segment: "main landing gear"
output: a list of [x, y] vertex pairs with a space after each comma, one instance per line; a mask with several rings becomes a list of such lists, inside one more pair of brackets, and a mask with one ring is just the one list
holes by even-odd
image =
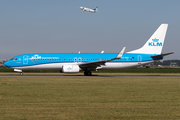
[[84, 74], [86, 76], [91, 76], [92, 75], [91, 71], [85, 71]]

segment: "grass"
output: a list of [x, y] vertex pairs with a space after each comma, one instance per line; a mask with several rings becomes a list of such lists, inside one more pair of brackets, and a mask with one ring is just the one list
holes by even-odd
[[[100, 77], [105, 76], [123, 76], [123, 75], [127, 76], [131, 75], [132, 76], [139, 76], [137, 75], [146, 76], [180, 76], [180, 73], [99, 73], [99, 72], [97, 73], [95, 72], [91, 74], [94, 76], [102, 76]], [[77, 73], [53, 73], [49, 72], [51, 73], [41, 72], [43, 73], [37, 72], [25, 72], [24, 71], [23, 76], [55, 76], [53, 77], [58, 76], [76, 76], [76, 77], [80, 76], [84, 76], [84, 73], [83, 72]], [[20, 76], [20, 73], [16, 72], [0, 72], [0, 75], [6, 75], [4, 76], [8, 75], [7, 76], [9, 75]]]
[[0, 119], [5, 119], [9, 120], [16, 119], [20, 120], [39, 119], [59, 119], [63, 120], [70, 119], [94, 120], [101, 119], [103, 120], [116, 119], [180, 119], [180, 93], [179, 95], [180, 87], [180, 78], [137, 78], [95, 77], [55, 77], [51, 78], [43, 77], [0, 77]]

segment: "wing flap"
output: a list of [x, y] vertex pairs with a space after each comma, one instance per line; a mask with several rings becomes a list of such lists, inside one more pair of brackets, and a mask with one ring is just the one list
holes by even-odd
[[108, 61], [105, 60], [101, 60], [103, 61], [98, 61], [85, 63], [79, 64], [79, 67], [82, 67], [80, 68], [85, 67], [99, 67], [101, 65], [106, 65], [104, 64]]

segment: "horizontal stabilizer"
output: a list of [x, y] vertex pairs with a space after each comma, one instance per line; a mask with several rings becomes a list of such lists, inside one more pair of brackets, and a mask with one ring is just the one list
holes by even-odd
[[174, 52], [169, 53], [161, 54], [159, 55], [151, 56], [151, 58], [157, 58], [165, 56], [172, 54], [174, 54]]

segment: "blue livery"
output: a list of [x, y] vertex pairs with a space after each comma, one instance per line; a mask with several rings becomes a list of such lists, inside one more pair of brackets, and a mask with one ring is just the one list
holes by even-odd
[[16, 56], [3, 64], [6, 66], [12, 68], [17, 72], [20, 72], [21, 75], [23, 75], [23, 70], [59, 70], [60, 72], [67, 73], [77, 73], [81, 71], [84, 71], [84, 75], [91, 75], [91, 71], [96, 70], [112, 70], [128, 68], [135, 67], [151, 63], [157, 60], [161, 60], [164, 56], [168, 55], [173, 54], [173, 52], [164, 54], [161, 53], [163, 46], [168, 25], [169, 24], [161, 24], [160, 26], [144, 45], [144, 46], [138, 49], [128, 52], [124, 53], [125, 49], [125, 47], [118, 53], [41, 53], [25, 54]]

